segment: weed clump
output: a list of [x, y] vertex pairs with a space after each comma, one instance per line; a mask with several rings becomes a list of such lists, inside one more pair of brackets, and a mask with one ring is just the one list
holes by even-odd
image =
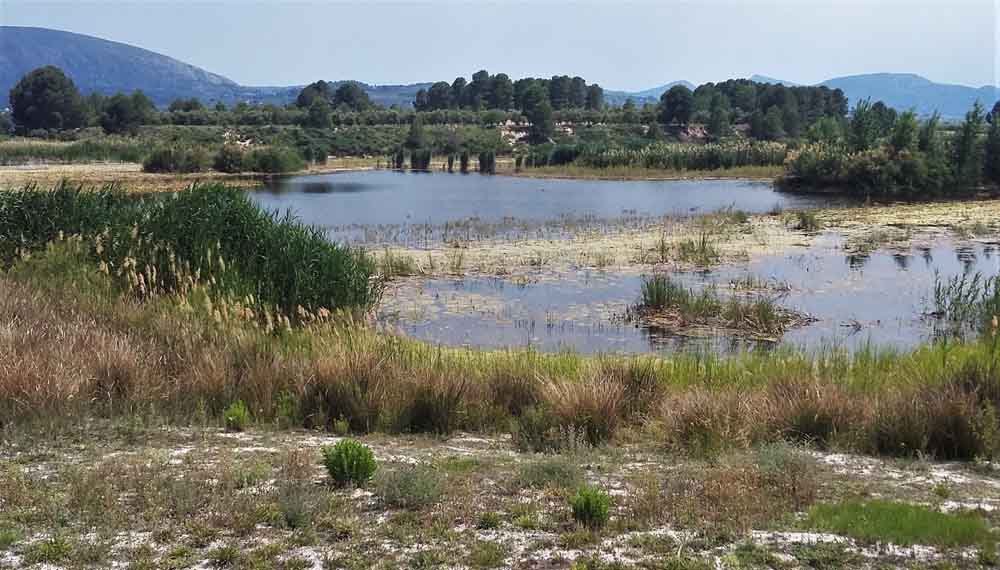
[[238, 400], [230, 405], [224, 412], [223, 417], [226, 429], [230, 431], [239, 432], [243, 431], [248, 425], [251, 419], [251, 415], [249, 409], [242, 400]]
[[210, 157], [204, 149], [197, 147], [172, 146], [159, 148], [150, 153], [143, 162], [143, 171], [151, 173], [191, 173], [202, 172], [208, 169], [210, 162]]
[[609, 513], [611, 501], [609, 495], [598, 487], [592, 486], [581, 486], [570, 499], [570, 504], [574, 519], [588, 529], [596, 530], [605, 526], [609, 519]]
[[376, 474], [377, 464], [373, 452], [369, 447], [355, 440], [345, 438], [333, 446], [322, 449], [324, 466], [335, 483], [341, 486], [349, 484], [353, 484], [360, 487], [367, 483]]
[[428, 466], [417, 465], [382, 471], [375, 480], [375, 492], [387, 506], [405, 509], [421, 509], [440, 502], [443, 491], [443, 479], [438, 471]]

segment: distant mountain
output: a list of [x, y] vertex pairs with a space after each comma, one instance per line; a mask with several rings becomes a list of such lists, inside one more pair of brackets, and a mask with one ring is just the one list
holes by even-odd
[[692, 90], [694, 90], [696, 86], [690, 82], [685, 80], [678, 80], [656, 87], [632, 93], [630, 95], [634, 97], [654, 99], [658, 101], [661, 96], [672, 87], [676, 85], [682, 85]]
[[749, 80], [758, 83], [779, 84], [784, 86], [789, 87], [799, 86], [799, 84], [794, 82], [778, 79], [763, 75], [755, 74], [749, 78]]
[[990, 86], [975, 88], [961, 85], [936, 83], [916, 74], [878, 73], [842, 77], [831, 79], [820, 84], [832, 88], [840, 88], [847, 96], [852, 106], [859, 100], [870, 98], [873, 102], [879, 100], [898, 110], [914, 109], [919, 115], [929, 115], [936, 110], [945, 118], [961, 118], [978, 100], [989, 110], [1000, 96], [1000, 92], [996, 87]]
[[[10, 89], [29, 71], [47, 65], [54, 65], [62, 69], [85, 95], [96, 92], [108, 95], [140, 89], [158, 105], [165, 106], [175, 99], [196, 97], [207, 103], [221, 101], [230, 104], [240, 101], [284, 104], [295, 99], [303, 86], [259, 87], [243, 86], [225, 77], [148, 50], [125, 44], [80, 34], [43, 28], [0, 26], [0, 107], [4, 107]], [[370, 97], [376, 102], [388, 106], [394, 104], [410, 106], [418, 89], [426, 88], [429, 84], [371, 86], [363, 84]]]
[[224, 77], [154, 52], [125, 44], [79, 34], [42, 28], [0, 26], [0, 92], [5, 103], [6, 95], [19, 79], [32, 70], [45, 65], [55, 65], [68, 74], [83, 93], [99, 92], [107, 94], [140, 88], [157, 103], [163, 104], [179, 96], [196, 96], [204, 100], [233, 99], [241, 88], [238, 84]]

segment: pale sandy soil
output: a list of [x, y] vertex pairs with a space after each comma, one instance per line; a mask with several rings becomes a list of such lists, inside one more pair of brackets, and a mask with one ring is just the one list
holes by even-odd
[[[429, 557], [446, 568], [569, 568], [573, 560], [595, 559], [624, 568], [660, 567], [680, 554], [713, 568], [747, 568], [747, 550], [755, 557], [784, 561], [782, 568], [809, 568], [818, 554], [830, 559], [831, 567], [891, 568], [946, 561], [961, 563], [975, 559], [976, 548], [937, 548], [926, 545], [865, 544], [845, 536], [810, 529], [795, 513], [762, 527], [739, 530], [726, 540], [705, 540], [706, 527], [639, 518], [668, 505], [647, 505], [649, 487], [693, 476], [712, 477], [755, 461], [753, 453], [735, 452], [711, 463], [668, 454], [652, 446], [637, 444], [579, 452], [560, 458], [515, 452], [508, 437], [459, 434], [444, 438], [375, 435], [364, 438], [385, 470], [427, 465], [441, 473], [444, 493], [440, 501], [414, 511], [388, 506], [382, 502], [378, 483], [361, 489], [333, 487], [320, 464], [320, 448], [340, 439], [325, 433], [259, 430], [233, 434], [211, 428], [163, 428], [133, 432], [105, 432], [98, 438], [13, 438], [0, 452], [0, 479], [21, 486], [0, 491], [16, 500], [36, 483], [55, 495], [85, 481], [87, 473], [113, 469], [131, 485], [158, 471], [156, 481], [148, 481], [150, 496], [171, 480], [244, 499], [218, 502], [214, 508], [233, 508], [233, 513], [201, 512], [174, 529], [157, 522], [155, 498], [131, 509], [128, 496], [102, 520], [56, 528], [44, 516], [9, 545], [0, 545], [0, 568], [21, 568], [34, 547], [55, 536], [73, 545], [100, 543], [99, 566], [124, 568], [139, 558], [169, 568], [220, 568], [219, 552], [232, 547], [246, 564], [252, 557], [266, 567], [309, 568], [414, 567]], [[893, 460], [792, 449], [805, 464], [818, 501], [834, 501], [854, 496], [911, 502], [943, 512], [972, 511], [991, 519], [1000, 503], [1000, 480], [991, 466], [975, 468], [969, 464]], [[592, 535], [579, 531], [570, 518], [565, 492], [556, 482], [536, 489], [514, 484], [530, 465], [552, 465], [554, 460], [579, 472], [585, 482], [603, 487], [612, 497], [612, 519], [607, 529]], [[309, 528], [291, 528], [267, 519], [237, 531], [220, 524], [220, 518], [247, 516], [242, 510], [286, 508], [281, 490], [288, 483], [288, 462], [296, 463], [296, 483], [314, 502]], [[116, 499], [96, 495], [69, 502], [73, 509], [84, 501]], [[705, 517], [724, 505], [701, 504], [690, 508], [705, 509]], [[497, 521], [486, 526], [481, 522], [485, 513], [496, 513]], [[225, 485], [235, 475], [246, 481], [233, 489]], [[72, 567], [68, 561], [43, 566], [51, 569]], [[476, 553], [488, 550], [495, 555], [485, 560]], [[0, 514], [0, 528], [12, 524]], [[98, 483], [93, 493], [108, 492]]]

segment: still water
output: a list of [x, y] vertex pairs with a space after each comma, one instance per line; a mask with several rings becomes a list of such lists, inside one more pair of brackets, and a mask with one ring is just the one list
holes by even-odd
[[605, 181], [537, 179], [473, 174], [419, 173], [380, 170], [282, 178], [250, 195], [267, 210], [293, 213], [305, 222], [324, 227], [333, 240], [343, 242], [391, 242], [417, 246], [426, 239], [447, 239], [446, 231], [456, 232], [455, 237], [474, 239], [501, 235], [546, 223], [598, 224], [623, 218], [641, 218], [708, 213], [727, 208], [754, 213], [831, 205], [831, 199], [776, 192], [769, 183], [732, 180], [686, 181]]

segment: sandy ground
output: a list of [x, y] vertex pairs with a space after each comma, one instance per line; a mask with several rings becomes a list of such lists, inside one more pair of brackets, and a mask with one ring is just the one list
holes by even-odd
[[[320, 465], [320, 448], [340, 440], [336, 436], [315, 432], [258, 430], [234, 434], [212, 428], [165, 428], [132, 433], [129, 439], [103, 432], [101, 439], [75, 440], [71, 437], [17, 440], [0, 450], [0, 474], [8, 478], [16, 471], [24, 488], [40, 482], [56, 494], [91, 471], [114, 465], [137, 478], [149, 468], [205, 488], [222, 484], [199, 478], [256, 474], [233, 493], [243, 497], [244, 506], [283, 504], [278, 490], [285, 482], [280, 468], [290, 457], [304, 459], [298, 475], [313, 501], [330, 500], [332, 510], [315, 512], [324, 522], [307, 531], [264, 521], [239, 531], [224, 528], [209, 532], [203, 526], [218, 527], [217, 513], [200, 512], [178, 529], [165, 528], [153, 517], [141, 523], [120, 522], [111, 516], [93, 526], [70, 523], [60, 531], [42, 522], [9, 545], [0, 544], [0, 568], [20, 568], [34, 546], [52, 538], [54, 532], [81, 542], [105, 540], [101, 566], [123, 568], [140, 557], [163, 568], [208, 568], [226, 566], [218, 561], [221, 549], [233, 548], [243, 557], [269, 557], [269, 567], [321, 569], [325, 568], [418, 567], [429, 559], [446, 568], [568, 568], [574, 560], [593, 559], [626, 567], [700, 568], [704, 566], [662, 566], [678, 554], [712, 568], [811, 568], [818, 555], [826, 558], [830, 568], [912, 567], [912, 563], [963, 562], [975, 558], [975, 548], [937, 548], [926, 545], [871, 544], [809, 528], [795, 512], [761, 528], [742, 529], [727, 539], [705, 540], [706, 528], [636, 518], [661, 506], [644, 504], [643, 494], [651, 483], [668, 485], [692, 474], [709, 477], [755, 459], [739, 453], [708, 462], [667, 454], [653, 447], [631, 444], [617, 448], [582, 451], [562, 459], [515, 452], [508, 437], [459, 434], [444, 438], [381, 436], [364, 437], [385, 470], [429, 465], [444, 475], [446, 492], [439, 503], [415, 510], [387, 506], [380, 498], [378, 483], [362, 489], [335, 489]], [[809, 467], [810, 485], [816, 484], [818, 501], [852, 498], [903, 500], [943, 512], [973, 512], [992, 520], [1000, 503], [1000, 479], [989, 465], [892, 460], [792, 449]], [[585, 482], [605, 488], [612, 497], [612, 519], [607, 529], [595, 534], [583, 533], [570, 521], [565, 495], [557, 480], [538, 489], [514, 484], [530, 465], [552, 465], [553, 460], [577, 467]], [[772, 560], [768, 566], [748, 565], [747, 552], [757, 561]], [[497, 513], [496, 523], [482, 524], [484, 513]], [[44, 565], [50, 569], [69, 567], [67, 562]], [[11, 523], [0, 514], [0, 529]]]

